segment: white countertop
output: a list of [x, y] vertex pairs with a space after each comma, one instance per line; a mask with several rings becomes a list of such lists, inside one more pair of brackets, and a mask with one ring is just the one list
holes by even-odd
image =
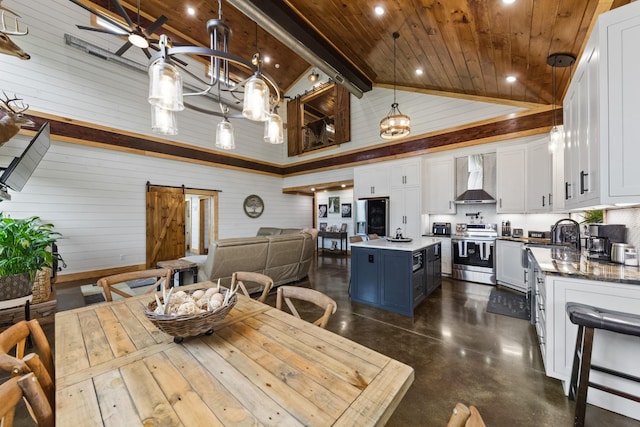
[[381, 238], [373, 240], [369, 240], [355, 243], [351, 243], [350, 247], [362, 247], [380, 249], [398, 250], [405, 251], [410, 251], [412, 252], [439, 243], [439, 239], [431, 237], [418, 237], [409, 242], [394, 242], [388, 241], [384, 238]]

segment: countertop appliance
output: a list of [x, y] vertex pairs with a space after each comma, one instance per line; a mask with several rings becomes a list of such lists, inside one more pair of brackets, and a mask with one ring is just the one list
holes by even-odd
[[550, 237], [550, 231], [534, 231], [532, 230], [528, 232], [528, 237], [531, 238], [549, 239]]
[[435, 235], [450, 236], [451, 234], [451, 223], [447, 222], [434, 222], [432, 225], [432, 234]]
[[[622, 224], [589, 224], [586, 228], [588, 235], [585, 239], [585, 244], [588, 258], [594, 260], [599, 260], [608, 261], [612, 259], [611, 254], [612, 243], [624, 243], [626, 239], [626, 226]], [[624, 263], [623, 259], [620, 263]]]
[[612, 262], [621, 264], [625, 264], [627, 253], [629, 253], [630, 260], [635, 255], [636, 260], [637, 258], [636, 248], [629, 244], [623, 243], [611, 243], [611, 256], [610, 258]]
[[497, 236], [497, 224], [456, 224], [456, 233], [452, 237], [452, 276], [456, 279], [495, 285], [495, 243]]
[[581, 248], [580, 233], [580, 226], [575, 220], [568, 218], [557, 220], [557, 222], [551, 227], [551, 242], [554, 244], [560, 244], [568, 246], [573, 246], [578, 252]]

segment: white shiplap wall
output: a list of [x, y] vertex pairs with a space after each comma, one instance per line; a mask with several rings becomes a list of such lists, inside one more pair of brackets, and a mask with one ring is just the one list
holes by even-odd
[[[81, 147], [71, 144], [55, 142], [21, 193], [12, 192], [12, 201], [3, 201], [0, 207], [4, 213], [17, 217], [37, 215], [47, 222], [52, 222], [64, 237], [59, 243], [59, 249], [68, 265], [63, 274], [145, 263], [145, 227], [146, 219], [145, 186], [147, 181], [158, 185], [181, 186], [221, 190], [219, 198], [219, 238], [253, 236], [260, 226], [304, 227], [312, 225], [312, 197], [282, 195], [282, 178], [265, 176], [89, 147]], [[258, 219], [250, 219], [244, 214], [242, 206], [245, 197], [251, 194], [259, 194], [265, 202], [265, 211]]]

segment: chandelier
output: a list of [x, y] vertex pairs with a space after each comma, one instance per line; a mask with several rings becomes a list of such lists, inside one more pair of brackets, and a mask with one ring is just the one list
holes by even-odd
[[394, 41], [394, 100], [386, 117], [383, 118], [380, 123], [380, 136], [385, 139], [395, 139], [405, 137], [410, 134], [410, 120], [409, 116], [402, 114], [399, 109], [398, 104], [396, 101], [396, 42], [400, 35], [397, 31], [392, 34]]
[[[176, 113], [186, 108], [222, 118], [216, 129], [215, 146], [222, 149], [235, 149], [233, 129], [229, 119], [242, 118], [265, 123], [264, 134], [264, 141], [273, 144], [283, 144], [283, 121], [277, 113], [277, 106], [280, 101], [280, 92], [273, 79], [262, 71], [262, 61], [259, 53], [255, 54], [250, 61], [228, 52], [231, 29], [222, 19], [222, 1], [218, 0], [218, 19], [210, 19], [207, 23], [207, 30], [210, 36], [210, 47], [188, 46], [171, 46], [166, 35], [161, 35], [158, 46], [159, 50], [149, 60], [148, 70], [149, 80], [149, 93], [148, 100], [152, 108], [152, 132], [175, 136], [178, 131]], [[178, 55], [192, 55], [208, 58], [208, 81], [185, 69], [186, 64], [175, 57]], [[214, 95], [218, 102], [218, 109], [207, 109], [187, 102], [188, 97]], [[200, 90], [193, 92], [183, 92], [183, 74], [196, 81]], [[230, 77], [232, 67], [251, 76], [243, 80], [235, 81]], [[243, 103], [242, 113], [231, 113], [230, 103]]]

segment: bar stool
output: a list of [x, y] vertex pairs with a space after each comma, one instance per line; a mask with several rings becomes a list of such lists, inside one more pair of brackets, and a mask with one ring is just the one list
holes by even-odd
[[632, 336], [640, 336], [640, 315], [625, 313], [603, 309], [583, 304], [568, 302], [566, 306], [566, 311], [571, 322], [578, 325], [578, 331], [569, 390], [569, 398], [576, 401], [574, 420], [574, 426], [584, 427], [588, 386], [627, 399], [640, 403], [640, 397], [596, 383], [590, 382], [589, 377], [590, 370], [596, 370], [614, 376], [640, 383], [640, 378], [610, 369], [591, 364], [592, 349], [595, 329], [601, 329]]

